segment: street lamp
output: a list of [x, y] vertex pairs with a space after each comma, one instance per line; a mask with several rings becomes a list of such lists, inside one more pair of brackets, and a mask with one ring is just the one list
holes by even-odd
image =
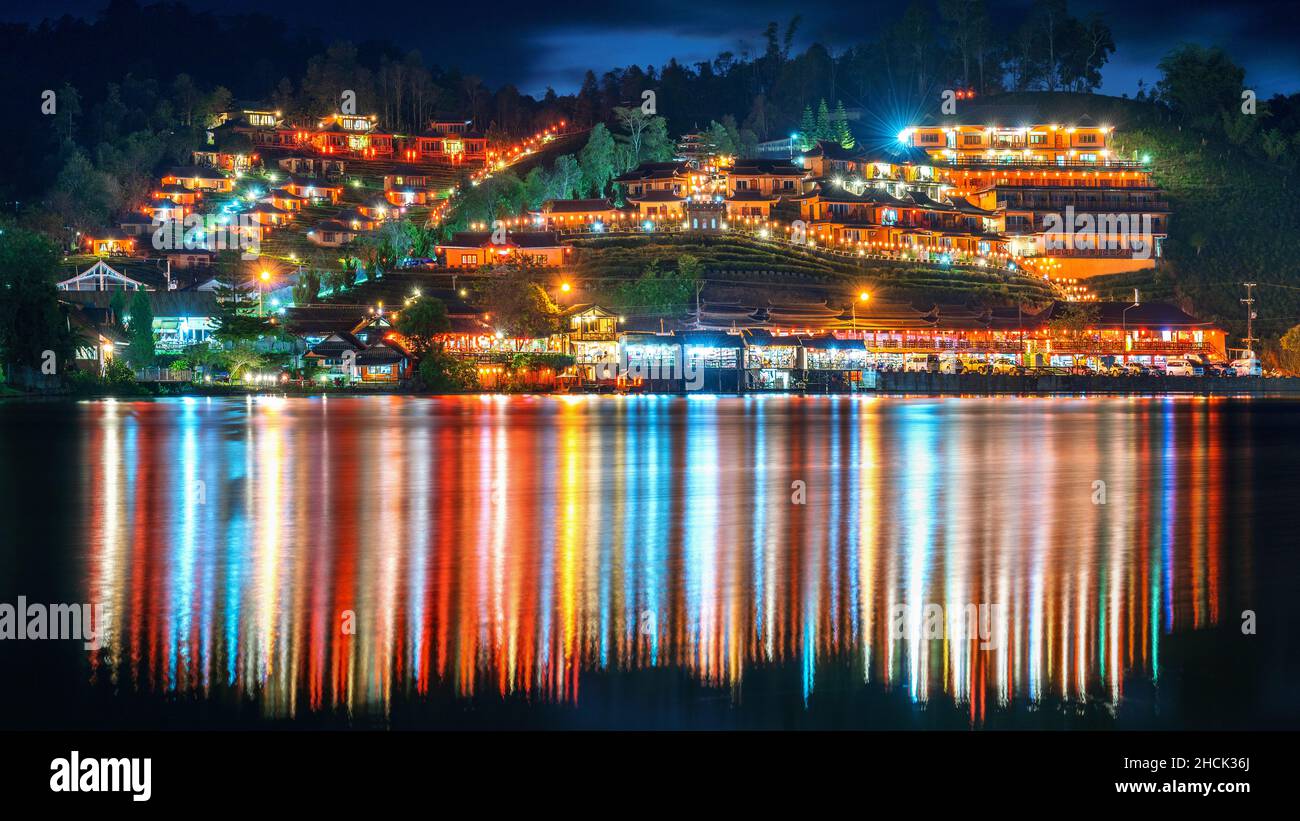
[[1128, 310], [1140, 306], [1139, 291], [1136, 287], [1134, 290], [1134, 300], [1133, 304], [1126, 307], [1122, 310], [1122, 334], [1124, 346], [1124, 352], [1122, 355], [1122, 363], [1127, 364], [1128, 339], [1127, 334], [1127, 326], [1126, 317]]
[[270, 272], [264, 269], [260, 273], [260, 278], [258, 294], [259, 299], [258, 306], [259, 316], [264, 316], [263, 295], [265, 283], [269, 282], [270, 278]]
[[851, 304], [852, 314], [852, 320], [853, 330], [856, 335], [857, 330], [856, 307], [857, 302], [867, 302], [870, 298], [869, 292], [861, 291], [858, 295], [858, 299]]

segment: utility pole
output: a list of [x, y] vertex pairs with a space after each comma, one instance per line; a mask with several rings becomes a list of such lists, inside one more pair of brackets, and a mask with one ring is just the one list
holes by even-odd
[[1239, 300], [1247, 306], [1247, 334], [1243, 341], [1249, 354], [1249, 358], [1254, 358], [1254, 342], [1257, 341], [1253, 336], [1253, 323], [1256, 313], [1253, 307], [1255, 301], [1253, 297], [1253, 288], [1258, 286], [1253, 282], [1247, 282], [1242, 284], [1247, 288], [1247, 298]]

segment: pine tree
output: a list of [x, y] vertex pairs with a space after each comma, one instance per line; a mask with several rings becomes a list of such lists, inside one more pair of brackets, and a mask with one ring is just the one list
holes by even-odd
[[816, 138], [816, 128], [811, 107], [805, 106], [800, 122], [799, 133], [800, 141], [802, 146], [805, 150], [810, 147]]
[[130, 319], [128, 327], [130, 341], [127, 352], [128, 359], [135, 367], [149, 367], [155, 362], [155, 341], [153, 329], [153, 315], [151, 303], [147, 292], [142, 289], [135, 292], [130, 305]]
[[856, 142], [848, 125], [848, 117], [842, 101], [838, 101], [834, 117], [836, 128], [837, 140], [844, 149], [851, 149], [855, 147]]
[[816, 138], [820, 140], [834, 141], [837, 137], [831, 121], [831, 117], [825, 98], [820, 101], [817, 113], [815, 131]]

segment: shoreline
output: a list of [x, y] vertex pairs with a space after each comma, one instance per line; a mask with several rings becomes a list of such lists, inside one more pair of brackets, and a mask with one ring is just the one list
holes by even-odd
[[165, 393], [107, 392], [91, 394], [51, 393], [7, 394], [0, 397], [0, 402], [69, 402], [113, 400], [127, 401], [195, 398], [215, 398], [230, 399], [256, 397], [311, 398], [403, 397], [410, 398], [492, 397], [593, 397], [649, 397], [682, 398], [705, 396], [721, 398], [766, 397], [923, 397], [928, 396], [975, 397], [1040, 397], [1067, 396], [1076, 398], [1133, 396], [1148, 397], [1215, 396], [1235, 398], [1300, 399], [1300, 378], [1264, 378], [1210, 379], [1190, 377], [1148, 379], [1136, 378], [1103, 378], [1108, 384], [1098, 384], [1098, 377], [1000, 377], [913, 373], [881, 375], [874, 389], [848, 391], [842, 390], [658, 391], [606, 392], [589, 391], [569, 392], [543, 391], [498, 392], [478, 391], [439, 393], [405, 390], [292, 390], [260, 388], [169, 392]]

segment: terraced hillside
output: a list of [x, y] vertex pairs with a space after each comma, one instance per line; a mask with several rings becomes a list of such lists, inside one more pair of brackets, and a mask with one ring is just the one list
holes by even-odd
[[575, 240], [578, 251], [574, 274], [579, 278], [610, 283], [635, 278], [656, 258], [669, 265], [681, 254], [691, 254], [703, 262], [709, 287], [743, 287], [763, 285], [838, 299], [864, 286], [882, 298], [944, 302], [974, 301], [989, 305], [1044, 304], [1057, 296], [1044, 280], [1007, 271], [949, 266], [924, 266], [914, 263], [844, 257], [812, 252], [789, 245], [766, 242], [737, 235], [691, 236], [660, 235]]

